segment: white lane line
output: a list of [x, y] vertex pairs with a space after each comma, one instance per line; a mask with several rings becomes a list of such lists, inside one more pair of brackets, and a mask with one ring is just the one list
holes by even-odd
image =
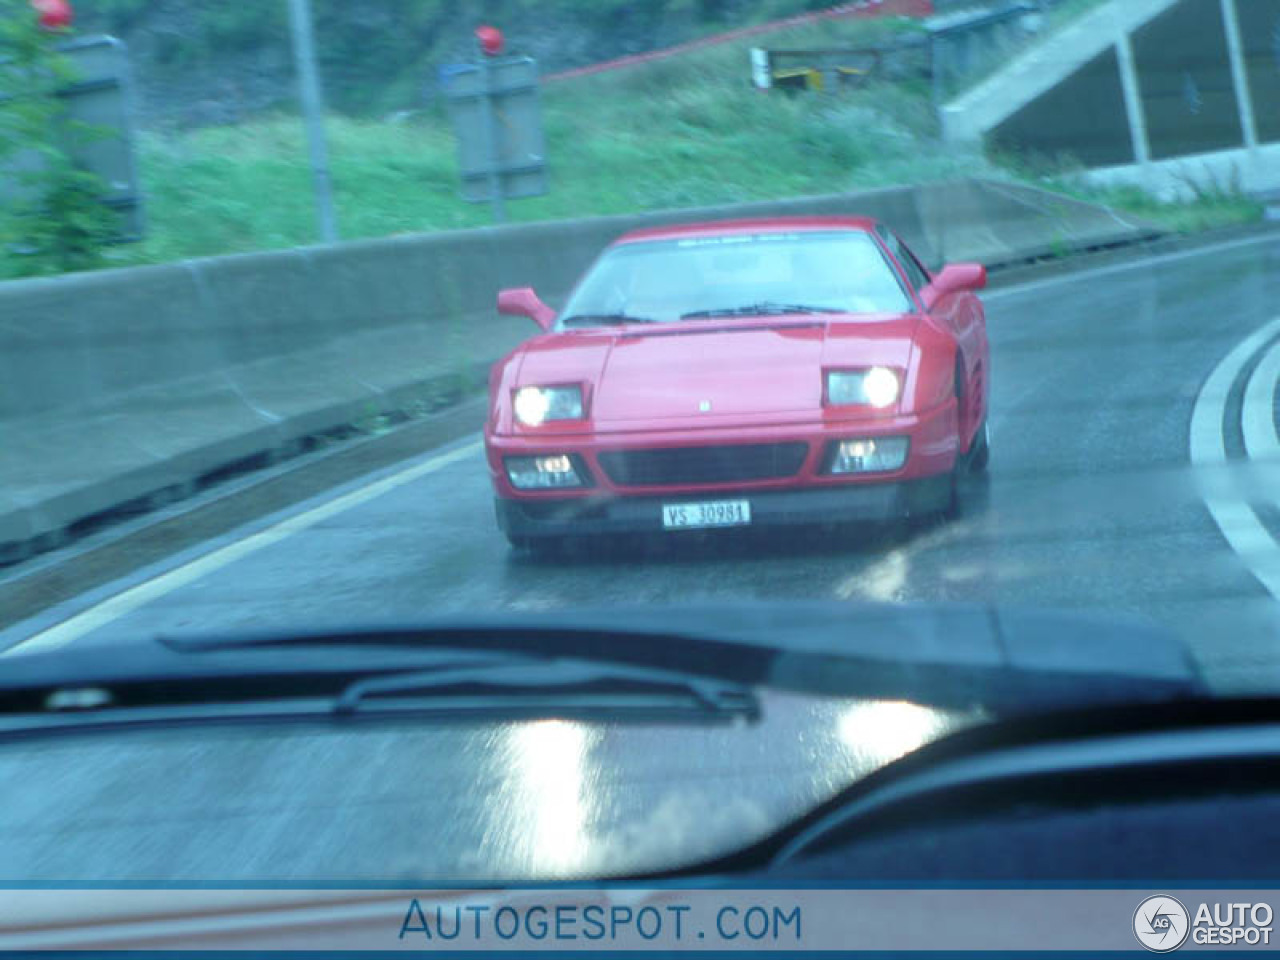
[[1195, 259], [1248, 246], [1270, 243], [1280, 245], [1280, 232], [1229, 241], [1215, 245], [1141, 258], [1137, 260], [1076, 271], [1069, 271], [1042, 279], [983, 292], [979, 295], [985, 301], [1026, 294], [1044, 288], [1077, 281], [1090, 280], [1191, 259]]
[[132, 587], [39, 633], [0, 653], [0, 657], [42, 652], [62, 647], [196, 580], [319, 523], [475, 454], [481, 450], [482, 444], [477, 441], [407, 468], [279, 522], [261, 531], [227, 545]]
[[1280, 437], [1277, 433], [1274, 411], [1275, 394], [1280, 382], [1280, 341], [1276, 341], [1271, 347], [1251, 375], [1243, 397], [1242, 428], [1244, 441], [1249, 457], [1255, 460], [1280, 460]]
[[[1228, 395], [1234, 382], [1252, 357], [1269, 341], [1280, 334], [1280, 318], [1276, 318], [1252, 334], [1234, 348], [1217, 366], [1203, 385], [1194, 405], [1190, 430], [1190, 458], [1195, 467], [1219, 467], [1227, 462], [1223, 423]], [[1230, 545], [1269, 592], [1280, 601], [1280, 548], [1243, 497], [1208, 493], [1204, 499], [1207, 508]]]

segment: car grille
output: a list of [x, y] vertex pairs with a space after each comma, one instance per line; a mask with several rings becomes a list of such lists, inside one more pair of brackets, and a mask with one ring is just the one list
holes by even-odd
[[808, 453], [808, 445], [804, 443], [762, 444], [605, 452], [598, 455], [600, 466], [616, 485], [633, 487], [741, 482], [790, 477], [799, 471]]

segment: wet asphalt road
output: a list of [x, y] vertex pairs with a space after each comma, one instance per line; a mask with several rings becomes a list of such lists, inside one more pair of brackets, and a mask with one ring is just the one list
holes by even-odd
[[[331, 494], [0, 633], [0, 648], [15, 645], [63, 621], [57, 643], [102, 644], [140, 634], [296, 627], [451, 612], [730, 599], [966, 600], [1140, 613], [1170, 624], [1184, 636], [1212, 683], [1223, 689], [1280, 689], [1280, 607], [1225, 541], [1204, 505], [1189, 466], [1188, 431], [1193, 406], [1203, 381], [1235, 344], [1280, 313], [1280, 242], [1275, 240], [1087, 274], [992, 293], [986, 298], [993, 354], [991, 422], [993, 452], [989, 482], [972, 487], [960, 519], [911, 535], [882, 530], [766, 541], [733, 536], [612, 556], [592, 553], [547, 562], [512, 553], [493, 522], [490, 491], [477, 438], [458, 444], [442, 465], [437, 450], [387, 473], [418, 465], [421, 475], [359, 502], [244, 548], [246, 536], [336, 498]], [[239, 552], [110, 608], [94, 605], [218, 546]]]

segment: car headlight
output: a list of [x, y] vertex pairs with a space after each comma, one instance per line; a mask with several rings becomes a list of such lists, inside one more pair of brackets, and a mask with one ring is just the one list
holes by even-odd
[[828, 472], [832, 474], [881, 473], [899, 471], [905, 464], [909, 447], [909, 437], [882, 437], [841, 441], [833, 445]]
[[508, 457], [503, 461], [509, 480], [514, 487], [521, 490], [574, 488], [587, 485], [572, 455], [557, 455], [526, 457]]
[[830, 405], [867, 405], [884, 410], [896, 403], [900, 396], [901, 384], [897, 373], [887, 367], [873, 367], [862, 371], [829, 371], [827, 375], [827, 398]]
[[576, 420], [583, 418], [583, 402], [581, 386], [525, 387], [515, 391], [513, 405], [515, 416], [524, 425], [537, 426], [549, 421]]

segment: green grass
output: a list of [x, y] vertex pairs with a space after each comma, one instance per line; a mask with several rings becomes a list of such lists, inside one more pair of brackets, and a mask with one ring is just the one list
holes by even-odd
[[[1259, 219], [1261, 206], [1226, 189], [1185, 204], [1162, 204], [1136, 190], [1099, 190], [1080, 186], [1068, 166], [1032, 170], [939, 142], [927, 81], [910, 77], [832, 96], [757, 92], [748, 85], [747, 43], [612, 73], [547, 85], [542, 94], [551, 186], [546, 196], [508, 202], [508, 216], [514, 222], [613, 214], [847, 191], [976, 175], [1023, 180], [1129, 211], [1180, 233]], [[316, 230], [306, 146], [298, 118], [277, 115], [245, 125], [143, 137], [140, 154], [150, 228], [144, 242], [112, 251], [111, 259], [121, 265], [280, 248], [315, 242]], [[453, 130], [438, 104], [399, 123], [331, 116], [327, 127], [342, 238], [352, 239], [488, 225], [489, 208], [459, 199]], [[774, 47], [873, 43], [918, 27], [912, 23], [842, 23], [811, 26], [768, 40]]]
[[1136, 186], [1104, 188], [1073, 185], [1058, 185], [1058, 189], [1082, 200], [1132, 214], [1173, 233], [1188, 234], [1261, 222], [1266, 208], [1261, 201], [1234, 190], [1227, 189], [1199, 190], [1192, 199], [1164, 203]]
[[[980, 157], [930, 147], [937, 128], [924, 81], [885, 83], [837, 96], [762, 94], [750, 88], [746, 44], [608, 74], [547, 85], [542, 95], [551, 187], [546, 196], [509, 202], [510, 220], [525, 221], [620, 213], [842, 191], [968, 175], [986, 168]], [[298, 118], [278, 116], [235, 127], [209, 128], [174, 136], [147, 135], [141, 141], [141, 164], [148, 205], [149, 236], [143, 243], [114, 252], [117, 261], [134, 263], [285, 247], [314, 241], [316, 233], [306, 146]], [[489, 224], [489, 208], [459, 199], [453, 132], [441, 108], [418, 113], [401, 124], [331, 116], [327, 126], [338, 213], [344, 240]], [[769, 41], [780, 46], [877, 42], [914, 25], [835, 23], [797, 30]]]

